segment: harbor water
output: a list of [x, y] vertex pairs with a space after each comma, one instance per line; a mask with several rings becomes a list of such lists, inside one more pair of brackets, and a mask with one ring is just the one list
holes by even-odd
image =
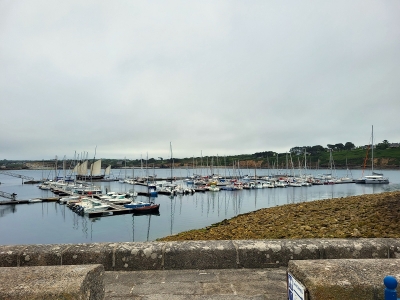
[[[320, 200], [357, 195], [379, 193], [389, 191], [400, 190], [400, 170], [385, 170], [384, 175], [389, 177], [390, 183], [372, 185], [348, 183], [344, 184], [322, 185], [315, 185], [308, 187], [269, 188], [231, 191], [207, 192], [203, 193], [199, 192], [189, 195], [178, 195], [174, 197], [159, 194], [155, 201], [160, 204], [159, 215], [135, 215], [129, 214], [92, 218], [78, 215], [67, 207], [56, 202], [41, 202], [26, 204], [0, 205], [0, 244], [4, 245], [110, 242], [150, 241], [166, 236], [193, 229], [199, 229], [238, 215], [263, 208], [315, 200]], [[50, 191], [39, 189], [36, 184], [24, 184], [21, 178], [12, 177], [0, 173], [0, 192], [17, 193], [17, 200], [25, 200], [35, 198], [48, 198], [56, 196]], [[126, 192], [134, 187], [130, 184], [114, 181], [94, 183], [104, 191]], [[16, 170], [11, 172], [31, 177], [37, 180], [47, 176], [42, 170]], [[135, 169], [136, 174], [131, 170], [113, 170], [113, 174], [118, 177], [131, 176], [140, 176], [139, 171]], [[160, 178], [171, 177], [168, 169], [156, 169], [149, 172]], [[257, 171], [257, 176], [264, 176], [269, 175], [269, 170], [261, 169]], [[351, 175], [354, 179], [361, 177], [362, 170], [354, 170]], [[187, 176], [187, 170], [174, 171], [179, 178]], [[347, 176], [347, 170], [337, 170], [337, 177]], [[316, 175], [328, 172], [327, 170], [320, 170], [309, 173]], [[135, 191], [141, 191], [146, 187], [134, 185]], [[206, 170], [196, 170], [196, 174], [206, 174]], [[139, 196], [138, 200], [147, 201], [146, 197]], [[252, 175], [245, 169], [240, 173]], [[0, 201], [9, 201], [1, 197]]]

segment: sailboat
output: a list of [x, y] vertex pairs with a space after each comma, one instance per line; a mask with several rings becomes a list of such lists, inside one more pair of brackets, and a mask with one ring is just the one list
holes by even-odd
[[76, 180], [99, 180], [104, 179], [104, 175], [102, 174], [101, 173], [101, 158], [90, 165], [90, 174], [87, 174], [87, 172], [88, 160], [86, 160], [74, 168], [77, 172], [76, 176]]
[[111, 171], [111, 165], [108, 165], [105, 170], [104, 172], [104, 176], [108, 178], [109, 180]]
[[356, 181], [351, 177], [349, 177], [349, 171], [351, 174], [351, 172], [348, 167], [347, 162], [347, 156], [346, 159], [346, 166], [347, 172], [345, 177], [342, 177], [336, 180], [337, 185], [339, 183], [353, 183]]
[[373, 152], [374, 148], [373, 131], [373, 124], [372, 126], [372, 132], [371, 151], [371, 175], [367, 175], [360, 179], [356, 180], [356, 183], [375, 184], [387, 184], [389, 183], [389, 179], [387, 177], [383, 177], [383, 174], [381, 173], [374, 172], [374, 159]]
[[336, 178], [334, 177], [332, 172], [334, 168], [334, 164], [332, 152], [332, 149], [328, 149], [330, 150], [330, 157], [329, 161], [330, 167], [330, 174], [326, 174], [325, 177], [324, 185], [336, 184]]
[[138, 201], [136, 199], [137, 194], [136, 192], [131, 190], [132, 193], [133, 191], [133, 197], [131, 202], [127, 204], [124, 204], [124, 207], [130, 209], [133, 213], [138, 214], [151, 214], [158, 213], [159, 211], [160, 204], [156, 204], [154, 201], [154, 197], [158, 196], [152, 196], [152, 194], [150, 190], [149, 189], [148, 198], [149, 198], [148, 202]]
[[73, 172], [76, 172], [76, 180], [85, 180], [83, 179], [87, 177], [87, 175], [88, 161], [86, 160], [84, 161], [79, 163], [74, 167]]

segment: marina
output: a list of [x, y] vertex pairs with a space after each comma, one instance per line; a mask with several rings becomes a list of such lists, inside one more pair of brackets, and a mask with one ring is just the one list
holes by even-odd
[[[210, 190], [192, 184], [185, 170], [175, 170], [177, 177], [177, 186], [184, 188], [173, 194], [161, 190], [155, 197], [151, 197], [147, 185], [143, 183], [135, 184], [127, 183], [130, 179], [92, 182], [98, 189], [98, 194], [82, 195], [86, 197], [97, 198], [110, 192], [125, 195], [134, 191], [138, 194], [128, 202], [140, 201], [144, 203], [151, 202], [158, 205], [158, 211], [142, 214], [125, 207], [123, 203], [118, 204], [105, 201], [108, 206], [106, 210], [92, 212], [85, 214], [78, 214], [58, 201], [62, 196], [54, 194], [51, 190], [39, 189], [37, 184], [24, 184], [20, 178], [0, 174], [0, 190], [6, 193], [16, 194], [16, 202], [1, 197], [0, 216], [0, 236], [2, 244], [59, 243], [147, 241], [188, 230], [202, 228], [229, 218], [258, 209], [308, 201], [383, 192], [400, 189], [400, 175], [398, 170], [385, 170], [385, 175], [390, 178], [390, 184], [357, 184], [352, 181], [344, 181], [339, 184], [322, 184], [279, 187], [269, 188], [266, 180], [260, 180], [271, 176], [268, 169], [257, 169], [257, 177], [242, 175], [242, 189], [229, 189], [230, 183], [236, 183], [234, 177], [224, 184], [208, 185], [216, 188]], [[166, 183], [170, 177], [170, 169], [155, 169], [155, 177], [159, 180], [154, 180], [155, 184]], [[35, 179], [41, 178], [41, 170], [19, 170], [14, 172]], [[338, 170], [338, 178], [346, 178], [346, 170]], [[362, 170], [354, 170], [352, 178], [360, 178]], [[316, 177], [320, 174], [327, 174], [330, 170], [319, 170], [314, 172]], [[186, 188], [197, 191], [184, 193]], [[196, 170], [200, 173], [207, 170]], [[246, 174], [247, 169], [240, 172]]]

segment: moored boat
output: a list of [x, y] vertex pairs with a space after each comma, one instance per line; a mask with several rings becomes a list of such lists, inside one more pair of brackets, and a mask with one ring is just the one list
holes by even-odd
[[88, 204], [89, 204], [88, 206], [84, 207], [84, 214], [87, 214], [95, 212], [104, 211], [109, 210], [107, 209], [111, 206], [98, 200], [89, 198]]
[[220, 188], [213, 184], [213, 185], [208, 186], [208, 190], [212, 192], [216, 192], [220, 191]]
[[158, 212], [160, 204], [156, 204], [153, 202], [152, 202], [132, 201], [132, 202], [128, 204], [124, 204], [124, 207], [130, 209], [133, 213], [142, 214]]
[[330, 180], [325, 180], [323, 184], [326, 185], [332, 185], [336, 183], [336, 181], [332, 179], [328, 179]]
[[78, 200], [82, 197], [81, 196], [75, 195], [70, 195], [72, 196], [62, 197], [60, 198], [59, 201], [60, 204], [65, 204], [69, 202], [70, 201], [74, 200]]
[[275, 182], [275, 187], [285, 188], [289, 185], [283, 181], [280, 180]]
[[76, 172], [76, 180], [88, 181], [93, 180], [100, 180], [104, 179], [105, 175], [101, 174], [101, 159], [100, 159], [91, 164], [90, 169], [90, 174], [88, 174], [88, 161], [86, 160], [83, 162], [75, 166], [73, 172]]
[[149, 206], [141, 207], [133, 209], [131, 209], [134, 214], [151, 214], [158, 213], [159, 211], [160, 204], [155, 204], [153, 203]]
[[389, 183], [389, 179], [380, 175], [367, 175], [369, 176], [364, 176], [365, 182], [365, 184], [387, 184]]
[[125, 204], [124, 205], [125, 208], [133, 209], [140, 208], [148, 206], [150, 206], [153, 202], [134, 201], [129, 202], [131, 203]]
[[[371, 145], [371, 175], [367, 175], [355, 180], [355, 183], [368, 184], [388, 184], [389, 182], [389, 178], [387, 177], [383, 177], [383, 174], [374, 172], [374, 157], [373, 153], [374, 148], [373, 127], [372, 125]], [[364, 169], [366, 164], [366, 160], [365, 158], [364, 165]], [[367, 151], [366, 157], [367, 159], [369, 147]]]
[[341, 178], [340, 178], [336, 180], [336, 184], [347, 183], [354, 183], [355, 181], [354, 179], [347, 177], [343, 177]]

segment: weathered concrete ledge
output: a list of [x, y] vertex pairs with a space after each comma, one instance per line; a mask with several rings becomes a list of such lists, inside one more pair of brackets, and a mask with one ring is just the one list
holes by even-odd
[[162, 270], [185, 269], [218, 269], [241, 268], [263, 268], [287, 266], [290, 260], [345, 259], [379, 259], [400, 258], [400, 239], [388, 238], [379, 238], [375, 239], [304, 239], [282, 240], [245, 240], [211, 241], [157, 242], [98, 243], [86, 244], [14, 245], [0, 246], [0, 267], [46, 266], [61, 265], [102, 264], [106, 271]]
[[35, 266], [27, 268], [7, 267], [0, 268], [0, 299], [17, 300], [23, 300], [27, 299], [32, 300], [55, 299], [84, 299], [91, 300], [104, 299], [105, 292], [104, 277], [104, 267], [101, 265], [83, 265], [71, 266]]
[[310, 300], [316, 299], [339, 300], [370, 299], [379, 300], [384, 300], [384, 287], [383, 280], [385, 276], [390, 275], [400, 278], [400, 259], [329, 259], [327, 260], [294, 260], [289, 262], [288, 270], [294, 277], [298, 281], [304, 285], [308, 291]]

